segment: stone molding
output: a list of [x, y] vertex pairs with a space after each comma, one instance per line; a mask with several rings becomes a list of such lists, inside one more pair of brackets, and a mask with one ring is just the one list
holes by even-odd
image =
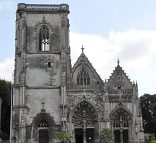
[[99, 95], [89, 95], [85, 94], [87, 95], [82, 94], [80, 95], [81, 94], [75, 95], [77, 94], [70, 94], [72, 95], [68, 95], [68, 99], [67, 100], [69, 107], [69, 111], [73, 111], [77, 105], [84, 101], [88, 102], [89, 103], [95, 108], [98, 113], [98, 116], [99, 120], [103, 120], [104, 118], [104, 106], [103, 102], [104, 104], [102, 97]]
[[51, 12], [49, 11], [62, 12], [68, 12], [69, 14], [69, 7], [67, 4], [53, 5], [48, 4], [50, 5], [44, 4], [31, 4], [19, 3], [18, 6], [17, 11], [41, 11], [39, 12], [44, 11], [45, 12], [46, 11]]

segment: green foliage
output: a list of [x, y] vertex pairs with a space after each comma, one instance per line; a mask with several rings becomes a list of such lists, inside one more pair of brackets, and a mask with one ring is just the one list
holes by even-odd
[[154, 139], [154, 135], [150, 135], [150, 138], [149, 143], [156, 143], [156, 140]]
[[151, 133], [149, 134], [154, 133], [155, 135], [155, 139], [156, 137], [156, 94], [154, 95], [146, 94], [142, 96], [141, 95], [140, 100], [142, 112], [143, 121], [144, 131], [146, 133]]
[[148, 143], [156, 143], [156, 140], [153, 140]]
[[[4, 80], [0, 80], [0, 97], [2, 100], [2, 104], [1, 119], [1, 129], [3, 133], [4, 134], [5, 134], [5, 138], [5, 139], [9, 139], [10, 125], [10, 115], [11, 99], [11, 82], [6, 81]], [[4, 135], [0, 135], [3, 137]]]
[[112, 139], [112, 131], [110, 129], [106, 128], [107, 129], [103, 129], [100, 134], [100, 139], [105, 142], [106, 142], [106, 143], [111, 141]]
[[70, 140], [72, 136], [70, 136], [67, 132], [63, 131], [59, 131], [61, 132], [57, 132], [56, 134], [59, 139], [65, 142], [71, 141]]

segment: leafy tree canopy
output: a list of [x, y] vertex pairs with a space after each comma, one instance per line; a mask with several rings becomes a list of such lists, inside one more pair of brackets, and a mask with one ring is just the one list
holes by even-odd
[[9, 138], [10, 126], [10, 115], [11, 99], [11, 82], [10, 82], [3, 80], [0, 79], [0, 97], [2, 101], [2, 104], [1, 109], [2, 107], [1, 114], [1, 129], [3, 133], [1, 134], [2, 136], [3, 139], [3, 135], [5, 139], [8, 139]]
[[140, 97], [140, 101], [142, 112], [143, 121], [144, 131], [146, 133], [154, 133], [156, 138], [156, 94], [152, 95], [148, 94], [144, 94], [144, 95]]

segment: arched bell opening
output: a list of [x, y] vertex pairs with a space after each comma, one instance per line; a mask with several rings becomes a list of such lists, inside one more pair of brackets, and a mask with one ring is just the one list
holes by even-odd
[[132, 116], [131, 113], [126, 110], [122, 108], [119, 108], [113, 112], [110, 116], [111, 123], [112, 127], [114, 142], [115, 143], [129, 143], [129, 141], [131, 137], [132, 120]]
[[75, 108], [73, 112], [72, 120], [73, 126], [74, 124], [75, 138], [75, 142], [78, 143], [94, 143], [95, 140], [97, 136], [95, 136], [95, 133], [98, 132], [98, 115], [96, 110], [90, 103], [86, 101], [82, 101], [82, 102], [78, 104]]

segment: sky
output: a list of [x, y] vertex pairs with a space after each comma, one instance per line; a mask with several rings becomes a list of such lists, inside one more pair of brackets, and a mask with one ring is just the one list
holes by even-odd
[[11, 81], [13, 78], [14, 63], [15, 47], [15, 22], [17, 5], [18, 3], [49, 4], [58, 4], [65, 3], [69, 5], [70, 11], [69, 17], [70, 27], [70, 41], [71, 53], [72, 65], [74, 64], [81, 53], [81, 48], [83, 44], [85, 54], [88, 58], [100, 76], [103, 80], [108, 79], [113, 71], [117, 65], [118, 57], [120, 60], [120, 65], [125, 71], [131, 81], [137, 81], [139, 90], [139, 96], [140, 96], [146, 93], [152, 94], [156, 94], [156, 7], [156, 0], [95, 0], [97, 1], [89, 0], [0, 0], [0, 78]]

